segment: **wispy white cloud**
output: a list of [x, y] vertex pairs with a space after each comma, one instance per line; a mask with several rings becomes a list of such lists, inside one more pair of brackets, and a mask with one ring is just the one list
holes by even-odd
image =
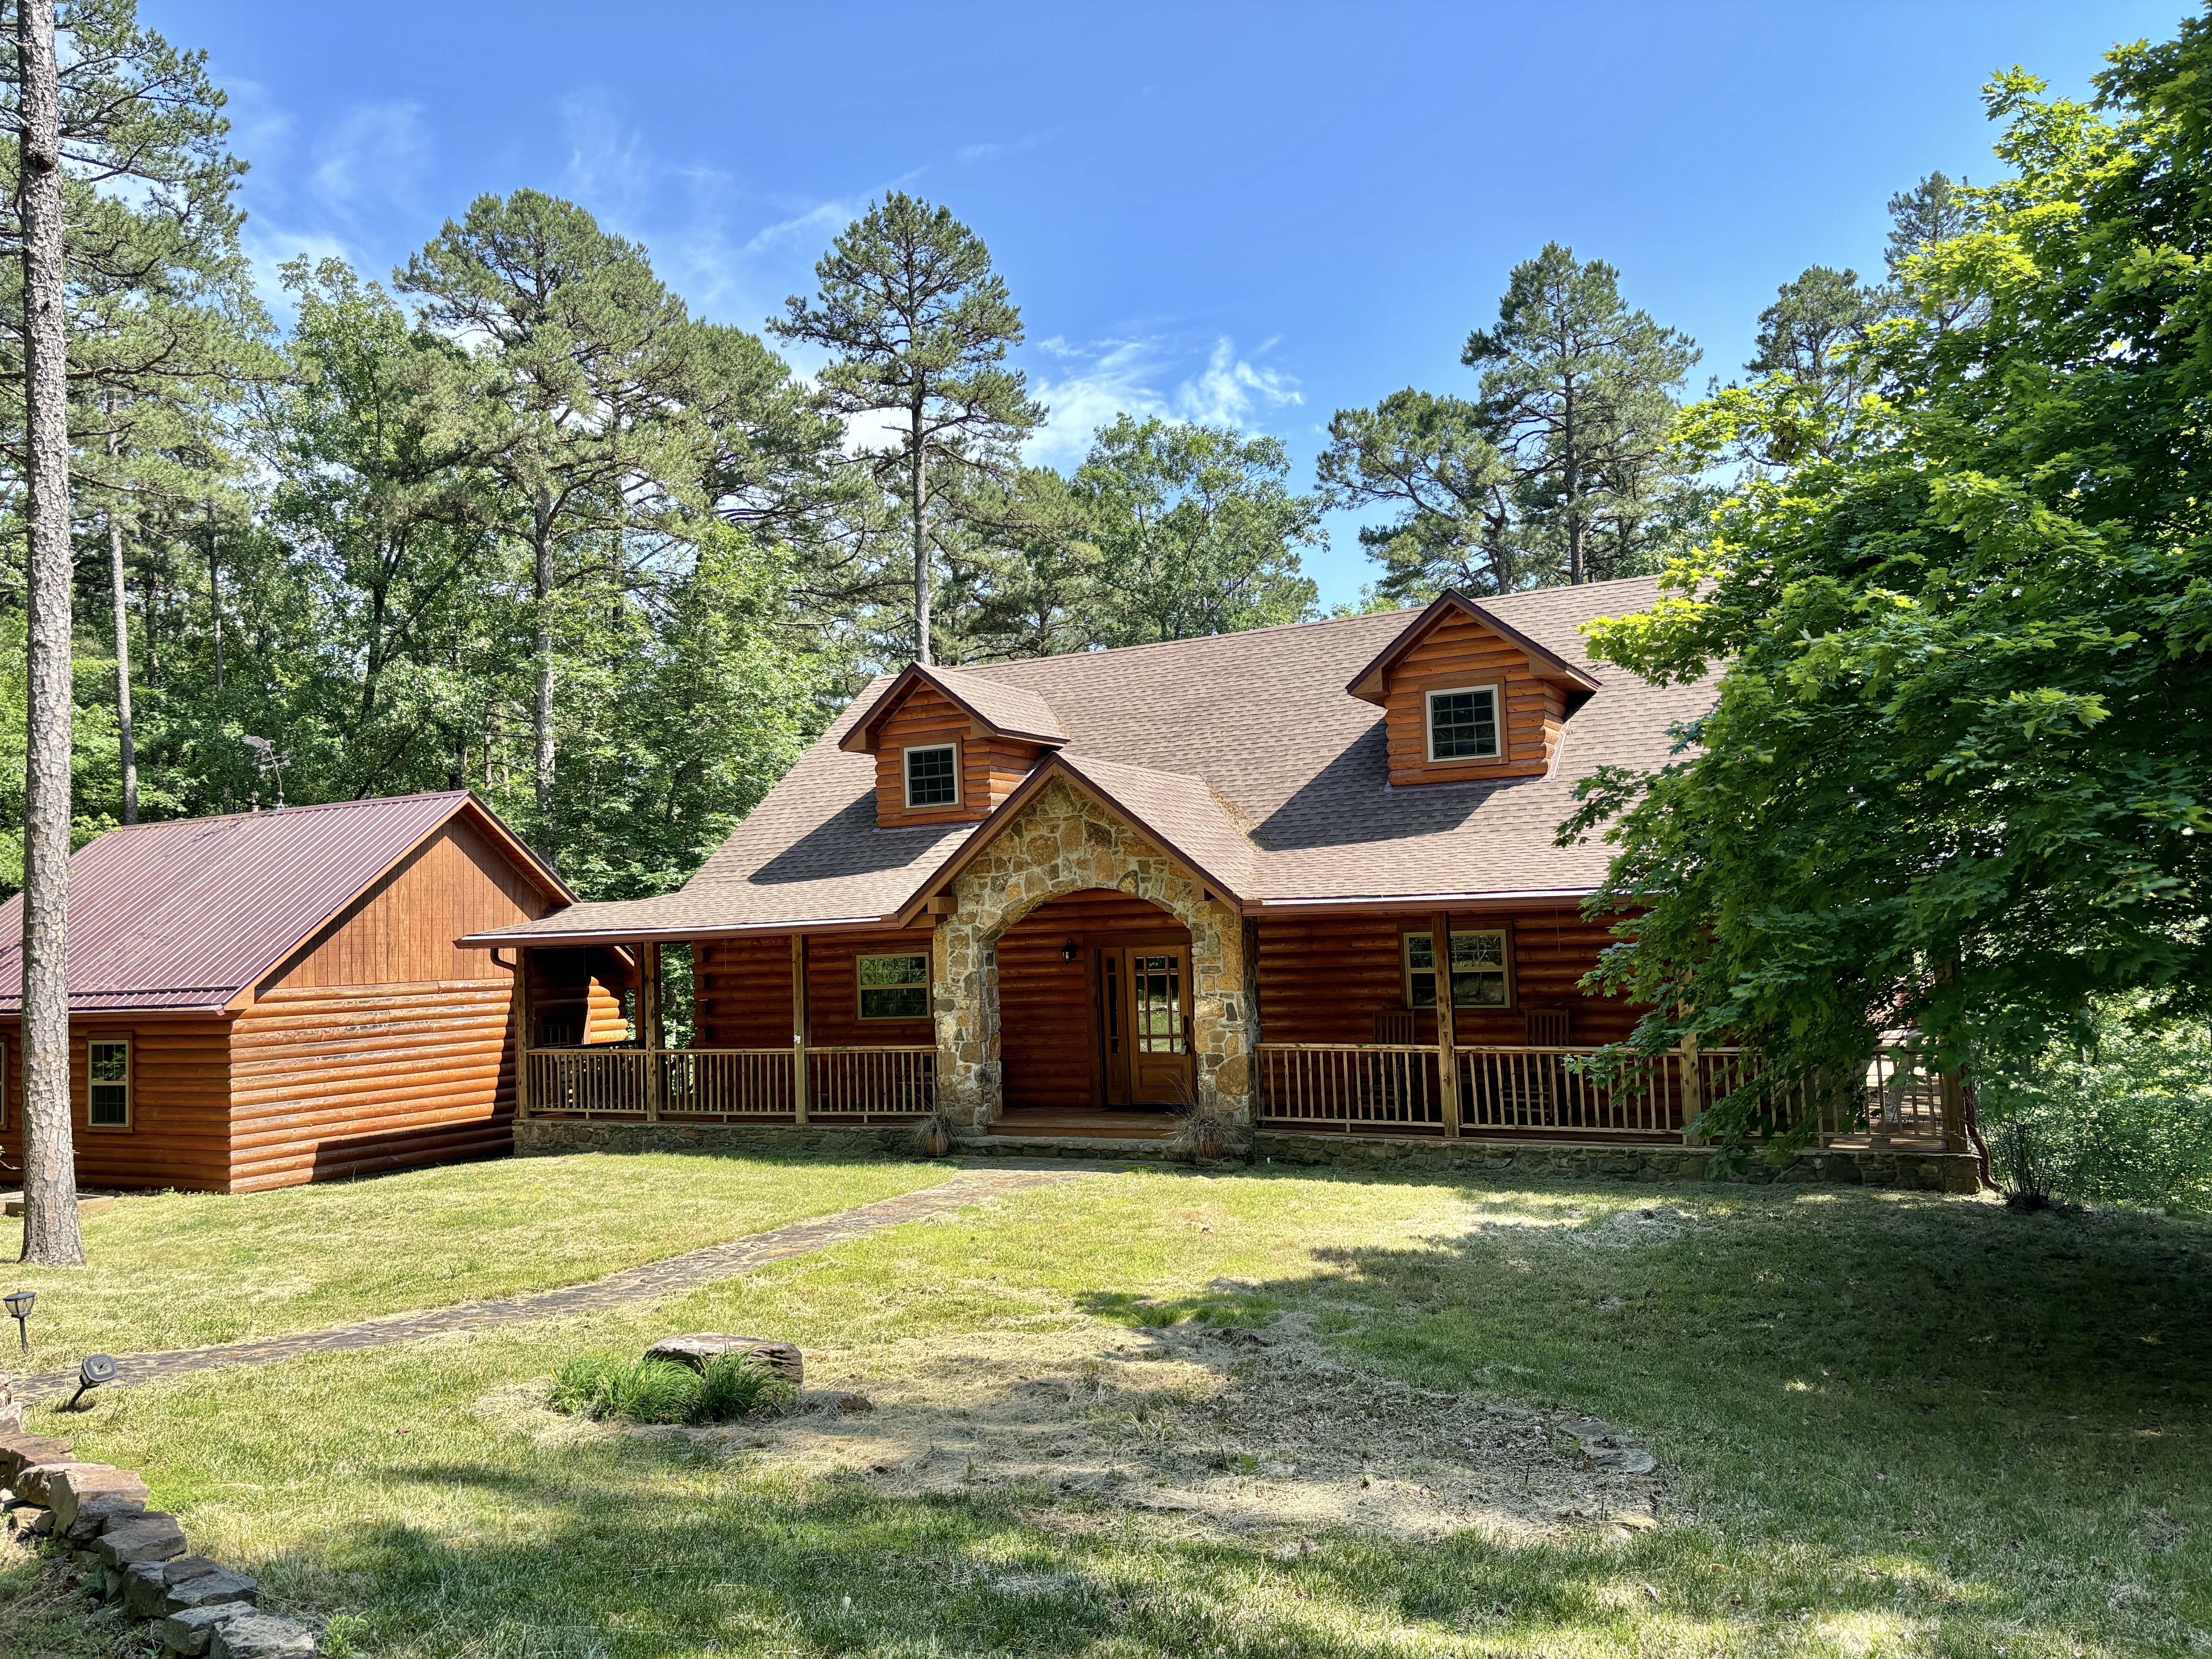
[[1018, 139], [1006, 142], [978, 143], [963, 147], [956, 152], [956, 160], [964, 164], [973, 164], [1019, 155], [1035, 149], [1055, 135], [1048, 130], [1026, 135]]
[[1258, 362], [1276, 343], [1269, 340], [1249, 357], [1239, 354], [1230, 337], [1218, 337], [1207, 349], [1202, 366], [1192, 363], [1193, 348], [1166, 335], [1077, 344], [1057, 337], [1037, 342], [1033, 349], [1066, 366], [1064, 372], [1038, 375], [1034, 391], [1050, 407], [1048, 420], [1030, 440], [1026, 453], [1032, 463], [1065, 468], [1086, 454], [1095, 431], [1122, 413], [1264, 431], [1273, 413], [1304, 403], [1295, 377]]
[[389, 205], [412, 205], [418, 185], [432, 164], [432, 141], [420, 106], [408, 102], [352, 106], [316, 139], [313, 148], [313, 164], [307, 178], [308, 190], [325, 210], [350, 220], [368, 210]]

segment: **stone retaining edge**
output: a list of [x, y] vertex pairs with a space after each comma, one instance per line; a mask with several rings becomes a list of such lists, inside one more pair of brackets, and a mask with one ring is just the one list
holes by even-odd
[[[1650, 1182], [1830, 1183], [1969, 1194], [1980, 1190], [1978, 1162], [1972, 1154], [1841, 1148], [1801, 1151], [1778, 1166], [1754, 1155], [1745, 1170], [1731, 1171], [1710, 1148], [1659, 1144], [1507, 1142], [1261, 1131], [1255, 1139], [1254, 1162], [1299, 1166], [1466, 1171], [1502, 1177]], [[555, 1155], [582, 1152], [744, 1152], [912, 1154], [911, 1127], [905, 1122], [880, 1125], [658, 1124], [529, 1118], [514, 1125], [517, 1155]], [[989, 1135], [969, 1132], [957, 1137], [957, 1151], [969, 1156], [1171, 1161], [1176, 1158], [1164, 1139]]]

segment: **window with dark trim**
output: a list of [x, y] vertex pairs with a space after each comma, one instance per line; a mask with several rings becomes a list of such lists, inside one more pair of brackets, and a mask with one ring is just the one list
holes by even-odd
[[[1454, 1007], [1508, 1007], [1511, 1002], [1505, 932], [1502, 930], [1454, 930], [1450, 936], [1450, 975]], [[1437, 1005], [1437, 970], [1432, 933], [1423, 932], [1403, 935], [1407, 1006], [1416, 1009], [1433, 1009]]]
[[929, 958], [925, 953], [860, 957], [856, 960], [859, 1018], [863, 1020], [924, 1018], [929, 1015]]
[[1494, 685], [1430, 691], [1427, 695], [1428, 757], [1431, 762], [1497, 758], [1500, 753], [1497, 689]]
[[909, 810], [959, 805], [958, 751], [957, 744], [911, 748], [904, 750], [906, 805]]
[[88, 1040], [88, 1125], [95, 1127], [130, 1128], [131, 1122], [131, 1043], [128, 1038]]

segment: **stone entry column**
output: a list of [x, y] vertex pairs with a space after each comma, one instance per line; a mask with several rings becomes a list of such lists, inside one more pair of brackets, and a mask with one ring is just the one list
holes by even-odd
[[1250, 1121], [1253, 1079], [1243, 919], [1233, 905], [1208, 893], [1197, 876], [1133, 826], [1061, 779], [1048, 784], [956, 881], [956, 908], [935, 930], [933, 948], [933, 1006], [937, 1034], [939, 1100], [957, 1120], [982, 1127], [994, 1121], [1003, 1106], [996, 943], [1009, 927], [1050, 899], [1091, 889], [1117, 889], [1157, 905], [1188, 929], [1191, 939], [1189, 1006], [1198, 1100]]

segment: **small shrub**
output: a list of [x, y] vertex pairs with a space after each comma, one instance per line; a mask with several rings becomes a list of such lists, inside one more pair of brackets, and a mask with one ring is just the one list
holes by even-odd
[[728, 1354], [711, 1360], [703, 1373], [675, 1360], [635, 1358], [608, 1353], [586, 1353], [567, 1359], [556, 1370], [550, 1403], [554, 1410], [596, 1420], [616, 1419], [642, 1424], [706, 1424], [735, 1421], [787, 1403], [793, 1390], [770, 1366], [750, 1355]]
[[1992, 1173], [2009, 1206], [2028, 1211], [2045, 1208], [2051, 1200], [2053, 1182], [2051, 1164], [2034, 1125], [2027, 1119], [2017, 1119], [2001, 1125], [1989, 1140]]
[[794, 1393], [791, 1384], [769, 1364], [751, 1354], [734, 1353], [716, 1357], [709, 1361], [702, 1376], [697, 1421], [706, 1423], [732, 1422], [787, 1404]]

